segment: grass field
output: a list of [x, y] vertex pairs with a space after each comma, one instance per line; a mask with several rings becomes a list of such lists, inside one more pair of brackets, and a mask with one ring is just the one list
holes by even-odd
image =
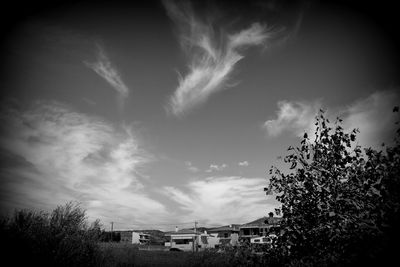
[[174, 266], [197, 267], [201, 267], [205, 266], [210, 267], [241, 266], [262, 266], [266, 265], [261, 261], [263, 259], [256, 253], [252, 253], [246, 250], [241, 250], [229, 249], [225, 250], [221, 253], [214, 250], [209, 250], [198, 252], [190, 252], [164, 251], [162, 246], [154, 246], [150, 248], [154, 250], [141, 250], [145, 247], [130, 244], [116, 243], [100, 243], [101, 247], [104, 253], [105, 258], [101, 266], [137, 266], [141, 267], [146, 266]]
[[193, 253], [188, 252], [163, 251], [161, 247], [154, 247], [151, 249], [160, 249], [158, 250], [142, 250], [138, 246], [130, 244], [116, 243], [101, 243], [100, 245], [105, 254], [106, 258], [104, 262], [104, 266], [165, 266], [190, 266], [191, 258], [193, 258]]

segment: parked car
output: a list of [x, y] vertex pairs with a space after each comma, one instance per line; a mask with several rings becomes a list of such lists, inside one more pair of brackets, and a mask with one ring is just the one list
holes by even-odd
[[267, 236], [255, 237], [251, 238], [250, 241], [251, 244], [272, 244], [274, 239], [277, 239], [277, 236], [275, 234], [271, 234]]

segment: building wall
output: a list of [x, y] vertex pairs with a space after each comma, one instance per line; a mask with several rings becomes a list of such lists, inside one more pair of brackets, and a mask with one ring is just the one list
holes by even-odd
[[150, 240], [148, 236], [143, 234], [144, 233], [132, 232], [131, 238], [132, 242], [132, 244], [147, 244], [151, 241]]
[[[216, 237], [218, 236], [204, 234], [200, 236], [199, 243], [200, 247], [202, 250], [207, 249], [214, 248], [219, 245], [220, 241], [220, 238]], [[205, 242], [203, 242], [204, 238], [204, 236], [207, 241]]]
[[239, 234], [237, 233], [232, 233], [231, 236], [230, 244], [233, 246], [237, 246], [239, 242]]
[[135, 232], [132, 232], [132, 244], [140, 244], [140, 237], [139, 233]]

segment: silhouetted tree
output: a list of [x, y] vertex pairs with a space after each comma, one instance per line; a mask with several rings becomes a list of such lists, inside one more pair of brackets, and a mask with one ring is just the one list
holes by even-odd
[[[340, 118], [332, 125], [321, 110], [315, 121], [316, 130], [314, 141], [305, 133], [299, 147], [288, 147], [289, 154], [283, 160], [290, 165], [291, 172], [287, 174], [274, 167], [270, 168], [271, 179], [265, 191], [269, 194], [276, 193], [276, 199], [283, 205], [277, 211], [283, 214], [281, 235], [273, 252], [281, 257], [281, 264], [323, 266], [351, 265], [356, 263], [375, 264], [395, 255], [394, 251], [399, 235], [400, 182], [400, 128], [397, 133], [393, 147], [386, 147], [383, 143], [383, 150], [379, 151], [369, 148], [363, 149], [355, 143], [358, 130], [353, 130], [348, 133], [344, 132]], [[397, 106], [393, 111], [398, 112]]]

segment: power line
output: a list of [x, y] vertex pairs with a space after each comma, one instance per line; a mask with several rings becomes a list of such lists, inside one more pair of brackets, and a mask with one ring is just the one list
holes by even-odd
[[153, 225], [160, 226], [173, 226], [182, 225], [193, 224], [194, 222], [192, 221], [190, 222], [174, 223], [160, 223], [150, 224], [146, 223], [140, 224], [134, 223], [131, 225], [140, 226], [149, 226]]
[[[223, 225], [219, 224], [212, 224], [202, 223], [198, 221], [181, 222], [163, 223], [151, 223], [153, 224], [147, 223], [134, 223], [126, 222], [116, 221], [111, 218], [109, 218], [108, 223], [110, 223], [112, 228], [114, 227], [114, 224], [118, 224], [123, 225], [135, 227], [150, 227], [152, 228], [162, 226], [169, 226], [173, 227], [176, 226], [180, 226], [193, 225], [195, 222], [197, 227], [219, 227]], [[93, 219], [99, 219], [93, 216], [86, 216]]]

